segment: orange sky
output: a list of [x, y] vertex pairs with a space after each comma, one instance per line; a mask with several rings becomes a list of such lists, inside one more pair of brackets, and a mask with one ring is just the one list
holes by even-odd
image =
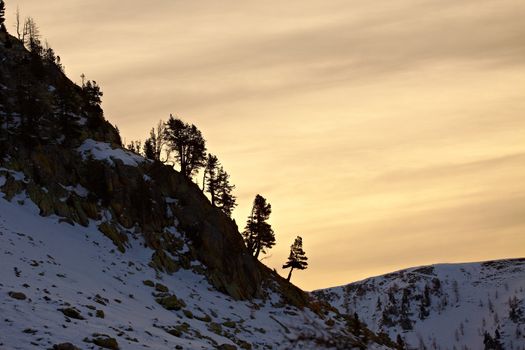
[[[308, 270], [294, 273], [293, 282], [306, 289], [328, 287], [413, 265], [525, 256], [525, 24], [525, 3], [521, 0], [380, 0], [373, 2], [361, 0], [217, 1], [181, 1], [165, 0], [139, 1], [19, 0], [21, 15], [34, 17], [44, 35], [62, 59], [69, 76], [78, 83], [82, 72], [102, 85], [106, 117], [119, 127], [125, 140], [142, 139], [159, 119], [165, 119], [172, 113], [196, 125], [204, 132], [210, 152], [217, 154], [236, 185], [239, 206], [233, 214], [242, 228], [256, 192], [266, 197], [273, 206], [272, 222], [278, 242], [264, 262], [280, 271], [295, 235], [302, 235], [310, 266]], [[8, 1], [8, 29], [14, 34], [13, 15], [17, 1]]]

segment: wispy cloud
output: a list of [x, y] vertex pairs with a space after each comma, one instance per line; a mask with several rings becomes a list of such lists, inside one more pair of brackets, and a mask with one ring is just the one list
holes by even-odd
[[[73, 79], [83, 72], [103, 85], [106, 116], [120, 127], [127, 139], [142, 138], [156, 121], [174, 113], [197, 124], [205, 133], [211, 150], [218, 154], [237, 186], [240, 205], [235, 215], [242, 228], [255, 192], [266, 195], [274, 208], [272, 219], [280, 242], [267, 262], [277, 268], [286, 257], [289, 244], [296, 234], [302, 234], [311, 263], [310, 271], [296, 276], [298, 283], [307, 288], [322, 287], [413, 264], [524, 255], [525, 165], [525, 100], [522, 92], [525, 82], [525, 28], [523, 24], [524, 2], [516, 0], [380, 0], [372, 3], [364, 0], [214, 1], [102, 1], [58, 0], [51, 2], [24, 0], [19, 2], [23, 13], [32, 15], [63, 60]], [[11, 20], [16, 3], [9, 2]]]

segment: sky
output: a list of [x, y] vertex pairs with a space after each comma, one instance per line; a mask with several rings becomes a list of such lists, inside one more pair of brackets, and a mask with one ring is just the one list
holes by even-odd
[[33, 16], [43, 35], [61, 58], [71, 80], [79, 82], [82, 73], [102, 86], [105, 117], [119, 128], [125, 141], [146, 138], [150, 128], [171, 114], [198, 126], [207, 140], [208, 150], [217, 155], [234, 182], [239, 204], [233, 215], [242, 230], [256, 194], [262, 194], [272, 205], [271, 223], [278, 243], [262, 260], [285, 276], [288, 272], [281, 269], [296, 235], [302, 236], [310, 267], [304, 271], [294, 271], [292, 282], [307, 290], [334, 286], [411, 266], [436, 263], [476, 261], [525, 256], [525, 10], [523, 0], [323, 0], [253, 1], [95, 0], [91, 1], [69, 0], [7, 0], [8, 28], [14, 34], [14, 13], [18, 4], [22, 17]]

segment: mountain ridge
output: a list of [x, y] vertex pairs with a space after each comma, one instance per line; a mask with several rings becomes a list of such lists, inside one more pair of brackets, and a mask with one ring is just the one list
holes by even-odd
[[419, 349], [493, 349], [485, 344], [487, 339], [498, 339], [502, 349], [525, 349], [525, 258], [516, 258], [477, 262], [450, 264], [438, 264], [408, 268], [390, 273], [369, 278], [342, 286], [313, 291], [313, 295], [331, 304], [344, 314], [350, 315], [357, 313], [362, 321], [375, 332], [386, 332], [391, 338], [400, 339], [410, 348]]
[[344, 287], [350, 284], [360, 283], [370, 279], [389, 275], [413, 269], [417, 269], [422, 268], [439, 265], [441, 266], [453, 265], [451, 266], [458, 265], [479, 264], [503, 261], [517, 261], [525, 259], [525, 257], [502, 257], [504, 258], [499, 258], [484, 260], [473, 260], [454, 262], [438, 262], [423, 264], [400, 268], [389, 271], [383, 273], [379, 273], [353, 281], [347, 283], [339, 284], [334, 285], [329, 287], [324, 287], [311, 290], [311, 292], [317, 291], [337, 288]]

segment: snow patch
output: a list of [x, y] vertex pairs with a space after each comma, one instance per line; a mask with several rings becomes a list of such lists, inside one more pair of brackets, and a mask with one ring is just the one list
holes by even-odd
[[75, 193], [80, 197], [85, 198], [89, 195], [89, 191], [84, 187], [78, 184], [75, 187], [71, 186], [65, 186], [61, 185], [63, 188], [70, 192], [74, 192]]
[[0, 166], [0, 171], [4, 171], [9, 173], [16, 181], [25, 181], [25, 174], [21, 172], [19, 172], [9, 169], [1, 167]]
[[168, 197], [166, 197], [165, 200], [166, 203], [169, 204], [177, 204], [178, 202], [178, 200], [174, 198]]
[[101, 142], [90, 139], [86, 139], [82, 145], [76, 150], [82, 155], [83, 159], [87, 159], [90, 154], [94, 159], [99, 160], [104, 160], [108, 162], [112, 165], [115, 165], [114, 160], [118, 160], [122, 161], [125, 165], [138, 167], [137, 166], [146, 160], [142, 157], [129, 151], [124, 150], [120, 148], [112, 148], [110, 144], [108, 143]]

